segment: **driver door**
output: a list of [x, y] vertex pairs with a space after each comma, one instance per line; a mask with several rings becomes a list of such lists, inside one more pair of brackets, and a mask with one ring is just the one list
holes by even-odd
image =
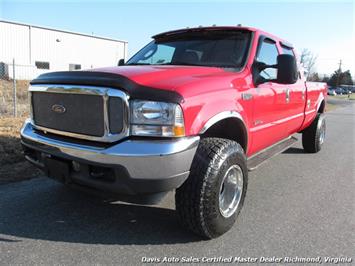
[[[256, 86], [254, 89], [253, 124], [250, 130], [253, 137], [252, 148], [252, 153], [255, 153], [283, 139], [287, 136], [287, 131], [285, 125], [287, 119], [288, 111], [286, 96], [285, 86], [276, 83], [272, 81], [268, 81]], [[279, 51], [275, 41], [270, 38], [264, 38], [259, 39], [259, 48], [256, 57], [256, 61], [264, 63], [268, 65], [273, 65], [277, 63], [277, 58]], [[277, 70], [273, 68], [268, 68], [261, 71], [259, 75], [265, 79], [270, 80], [276, 79], [277, 75]]]

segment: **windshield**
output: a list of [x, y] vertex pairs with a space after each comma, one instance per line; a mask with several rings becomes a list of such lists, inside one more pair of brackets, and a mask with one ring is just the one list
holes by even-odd
[[189, 65], [213, 67], [234, 68], [241, 68], [245, 63], [250, 41], [250, 32], [232, 31], [214, 31], [212, 32], [199, 32], [180, 34], [182, 36], [164, 36], [151, 42], [130, 59], [126, 65]]

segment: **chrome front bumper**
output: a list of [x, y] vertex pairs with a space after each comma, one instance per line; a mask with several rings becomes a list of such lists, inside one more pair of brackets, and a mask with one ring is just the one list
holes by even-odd
[[[165, 140], [151, 139], [141, 140], [128, 139], [111, 146], [99, 147], [86, 144], [82, 144], [78, 141], [68, 141], [45, 134], [35, 130], [28, 119], [21, 130], [21, 140], [25, 149], [29, 149], [48, 157], [57, 158], [70, 164], [74, 163], [81, 163], [87, 165], [100, 166], [115, 169], [115, 173], [119, 170], [114, 184], [101, 184], [99, 180], [75, 174], [70, 178], [74, 180], [78, 179], [89, 186], [105, 190], [115, 190], [114, 192], [130, 194], [162, 192], [170, 190], [178, 187], [185, 181], [189, 174], [190, 167], [199, 142], [199, 137], [197, 136]], [[29, 161], [35, 164], [39, 167], [46, 168], [46, 165], [27, 156], [26, 157]], [[128, 184], [125, 189], [119, 189], [121, 180]], [[140, 181], [143, 186], [136, 186]], [[150, 187], [149, 184], [157, 184]], [[120, 174], [121, 172], [123, 177], [121, 179]], [[117, 184], [117, 191], [114, 189]]]

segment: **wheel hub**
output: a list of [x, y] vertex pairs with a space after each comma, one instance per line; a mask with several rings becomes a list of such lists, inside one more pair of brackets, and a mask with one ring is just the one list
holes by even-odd
[[323, 120], [320, 130], [319, 137], [319, 142], [321, 146], [324, 142], [325, 136], [325, 124]]
[[223, 178], [220, 186], [219, 199], [219, 211], [223, 217], [227, 218], [233, 215], [238, 207], [241, 197], [243, 189], [243, 173], [241, 168], [237, 165], [232, 165], [226, 172]]

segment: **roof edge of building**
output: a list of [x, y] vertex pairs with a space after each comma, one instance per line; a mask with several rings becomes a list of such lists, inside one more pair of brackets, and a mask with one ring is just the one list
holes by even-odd
[[58, 29], [48, 27], [29, 24], [18, 22], [7, 20], [0, 19], [0, 23], [5, 23], [17, 25], [25, 26], [29, 27], [42, 29], [54, 31], [58, 32], [71, 34], [83, 36], [88, 37], [105, 40], [111, 41], [124, 43], [128, 43], [128, 41], [110, 38], [106, 37], [91, 35], [88, 34], [71, 31]]

